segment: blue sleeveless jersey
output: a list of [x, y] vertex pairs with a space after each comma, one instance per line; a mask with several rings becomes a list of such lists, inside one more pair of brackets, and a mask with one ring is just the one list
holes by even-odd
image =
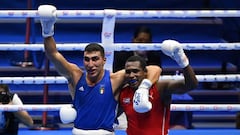
[[110, 72], [106, 70], [105, 71], [104, 76], [100, 82], [94, 86], [92, 87], [88, 86], [87, 82], [86, 81], [86, 73], [83, 74], [78, 83], [76, 87], [75, 97], [74, 98], [73, 103], [74, 107], [77, 111], [77, 117], [74, 122], [75, 129], [76, 128], [90, 130], [103, 129], [111, 131], [113, 130], [113, 125], [115, 117], [115, 112], [117, 104], [117, 102], [114, 98], [114, 96], [112, 90], [110, 79]]

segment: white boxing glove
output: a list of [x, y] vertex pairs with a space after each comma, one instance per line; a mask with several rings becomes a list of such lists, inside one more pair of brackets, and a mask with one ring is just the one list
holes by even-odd
[[189, 65], [189, 61], [186, 55], [185, 54], [181, 44], [178, 42], [174, 40], [164, 40], [162, 43], [161, 49], [162, 51], [165, 55], [169, 56], [176, 61], [181, 68], [184, 68]]
[[150, 101], [149, 100], [149, 89], [151, 88], [152, 84], [150, 80], [146, 79], [143, 79], [141, 83], [137, 90], [135, 91], [133, 99], [133, 107], [136, 112], [143, 113], [150, 111], [152, 109], [152, 105]]
[[72, 122], [76, 119], [77, 113], [75, 109], [71, 107], [61, 107], [59, 113], [60, 117], [60, 121], [61, 119], [62, 123], [67, 124]]
[[54, 25], [56, 21], [57, 17], [56, 12], [57, 11], [56, 7], [55, 7], [51, 5], [40, 5], [38, 8], [38, 13], [39, 15], [42, 28], [42, 35], [44, 38], [49, 37], [54, 35]]

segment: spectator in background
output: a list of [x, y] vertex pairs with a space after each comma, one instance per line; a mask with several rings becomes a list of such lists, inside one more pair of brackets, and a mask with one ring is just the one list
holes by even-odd
[[[33, 121], [31, 117], [28, 113], [29, 112], [24, 111], [10, 112], [0, 111], [0, 134], [3, 135], [16, 135], [18, 134], [19, 122], [20, 122], [29, 127], [32, 127], [33, 125]], [[16, 93], [14, 94], [10, 93], [10, 91], [8, 85], [4, 84], [0, 84], [0, 105], [4, 104], [15, 105], [23, 105], [22, 101], [21, 100]]]
[[[117, 51], [115, 52], [114, 53], [113, 71], [114, 72], [115, 72], [124, 68], [126, 60], [131, 56], [136, 55], [143, 57], [146, 61], [148, 65], [156, 65], [161, 66], [160, 51]], [[152, 34], [151, 29], [145, 26], [141, 26], [137, 28], [136, 29], [133, 34], [132, 43], [152, 43]]]

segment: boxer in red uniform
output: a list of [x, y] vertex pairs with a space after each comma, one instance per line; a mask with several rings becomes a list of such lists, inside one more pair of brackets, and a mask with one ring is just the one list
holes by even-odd
[[[126, 130], [128, 135], [167, 135], [169, 128], [170, 109], [171, 99], [171, 94], [182, 94], [187, 92], [196, 88], [198, 84], [198, 81], [194, 72], [192, 68], [189, 64], [188, 59], [183, 50], [180, 43], [176, 41], [172, 40], [165, 40], [162, 45], [162, 52], [175, 60], [183, 70], [184, 79], [178, 80], [160, 80], [155, 84], [151, 85], [147, 79], [145, 79], [147, 71], [146, 67], [146, 63], [141, 57], [137, 56], [132, 56], [127, 60], [125, 65], [126, 77], [128, 81], [128, 85], [121, 90], [119, 102], [122, 109], [126, 114], [127, 120], [128, 121], [127, 130]], [[144, 87], [148, 87], [146, 91], [146, 88], [141, 89], [140, 82], [145, 83], [150, 85], [143, 85]]]

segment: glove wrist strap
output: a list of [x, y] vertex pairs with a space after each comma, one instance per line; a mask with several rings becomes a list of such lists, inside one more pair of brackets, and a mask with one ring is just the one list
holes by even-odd
[[152, 82], [148, 79], [143, 79], [139, 87], [139, 88], [150, 89], [152, 85]]

